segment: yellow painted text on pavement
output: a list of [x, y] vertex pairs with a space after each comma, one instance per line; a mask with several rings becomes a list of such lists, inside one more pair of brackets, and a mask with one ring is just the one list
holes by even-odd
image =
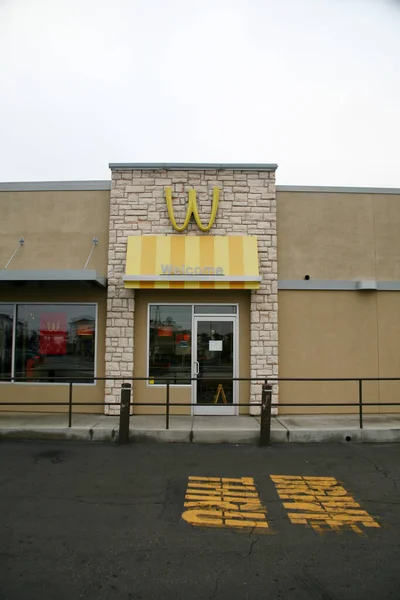
[[310, 525], [316, 532], [321, 533], [328, 530], [334, 531], [349, 529], [359, 534], [363, 534], [363, 528], [379, 528], [380, 526], [354, 499], [334, 477], [313, 477], [270, 475], [284, 507], [288, 512], [288, 518], [294, 524]]
[[189, 523], [196, 526], [223, 527], [235, 528], [258, 529], [264, 532], [270, 528], [267, 519], [267, 512], [265, 507], [261, 502], [253, 478], [248, 477], [236, 478], [198, 477], [190, 476], [185, 497], [184, 506], [186, 510], [182, 514], [182, 518]]

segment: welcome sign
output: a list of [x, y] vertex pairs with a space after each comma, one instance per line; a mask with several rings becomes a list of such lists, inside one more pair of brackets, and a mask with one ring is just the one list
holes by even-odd
[[219, 266], [215, 267], [213, 266], [206, 266], [202, 267], [198, 266], [175, 266], [171, 264], [162, 264], [161, 267], [162, 275], [180, 275], [213, 276], [223, 276], [224, 274], [223, 268]]

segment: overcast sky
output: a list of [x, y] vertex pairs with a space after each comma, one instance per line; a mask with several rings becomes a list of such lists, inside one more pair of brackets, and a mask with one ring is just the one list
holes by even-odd
[[0, 181], [26, 181], [110, 178], [108, 162], [278, 162], [277, 182], [283, 184], [381, 186], [400, 187], [400, 0], [0, 0]]

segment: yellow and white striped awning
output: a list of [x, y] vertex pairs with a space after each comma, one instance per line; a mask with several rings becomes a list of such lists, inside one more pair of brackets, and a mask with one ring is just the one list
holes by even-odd
[[162, 235], [158, 236], [134, 236], [128, 237], [125, 280], [125, 288], [135, 288], [206, 289], [258, 289], [261, 279], [258, 268], [257, 236], [201, 236]]

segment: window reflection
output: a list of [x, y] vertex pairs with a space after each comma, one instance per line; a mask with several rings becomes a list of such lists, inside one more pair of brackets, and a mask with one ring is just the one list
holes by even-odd
[[83, 382], [92, 383], [95, 370], [94, 358], [95, 342], [95, 305], [17, 305], [15, 358], [15, 378], [21, 380], [37, 380], [48, 382], [61, 381], [66, 378], [83, 378]]
[[13, 305], [0, 304], [0, 380], [9, 380], [12, 372], [12, 349], [13, 327], [13, 319], [14, 309]]
[[149, 351], [149, 373], [150, 383], [159, 384], [165, 384], [166, 378], [171, 379], [173, 384], [190, 385], [191, 369], [192, 314], [192, 307], [167, 305], [156, 306], [152, 305], [150, 311], [149, 336], [150, 340]]

